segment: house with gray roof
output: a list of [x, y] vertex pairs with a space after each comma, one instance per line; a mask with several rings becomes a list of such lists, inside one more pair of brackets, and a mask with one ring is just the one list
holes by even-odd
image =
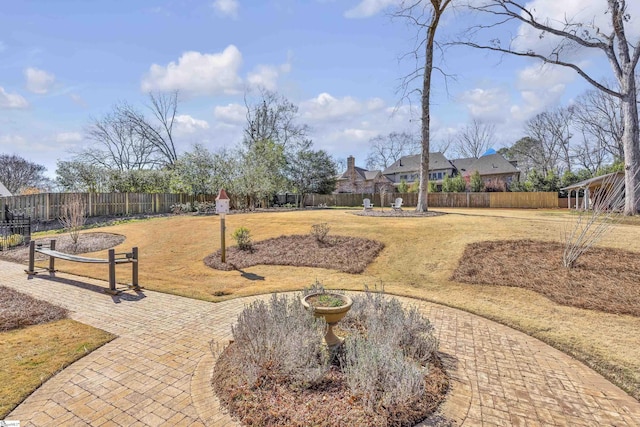
[[6, 187], [1, 181], [0, 184], [0, 197], [7, 197], [12, 196], [12, 195]]
[[520, 171], [516, 168], [517, 163], [507, 160], [500, 154], [495, 153], [484, 155], [478, 158], [464, 158], [451, 161], [458, 173], [465, 177], [469, 177], [477, 170], [485, 183], [496, 180], [500, 181], [508, 185], [514, 181], [518, 181], [520, 176]]
[[[416, 155], [404, 156], [383, 171], [382, 174], [391, 180], [396, 188], [403, 179], [408, 185], [419, 179], [421, 155], [416, 153]], [[440, 152], [433, 152], [429, 154], [429, 180], [434, 182], [440, 186], [445, 176], [452, 177], [455, 173], [455, 169], [453, 164]]]
[[378, 193], [382, 187], [391, 192], [394, 191], [393, 183], [379, 171], [370, 171], [355, 165], [355, 159], [352, 155], [347, 158], [347, 170], [338, 176], [336, 182], [336, 189], [333, 193]]

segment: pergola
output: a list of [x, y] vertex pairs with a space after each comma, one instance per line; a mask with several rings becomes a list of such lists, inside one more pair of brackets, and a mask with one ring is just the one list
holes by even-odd
[[579, 202], [579, 191], [584, 189], [584, 195], [582, 204], [582, 208], [586, 210], [590, 208], [590, 203], [591, 195], [594, 194], [605, 185], [617, 184], [620, 180], [624, 180], [624, 172], [616, 172], [604, 175], [585, 180], [560, 189], [568, 192], [568, 208], [571, 209], [571, 196], [572, 192], [575, 192], [575, 210], [580, 209]]

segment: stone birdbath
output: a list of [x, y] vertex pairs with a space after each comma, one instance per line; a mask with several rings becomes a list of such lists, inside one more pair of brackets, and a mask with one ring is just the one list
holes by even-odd
[[306, 309], [313, 311], [314, 317], [323, 317], [328, 325], [324, 340], [329, 348], [333, 348], [342, 343], [343, 339], [339, 337], [333, 332], [333, 328], [347, 313], [350, 309], [353, 303], [352, 299], [345, 295], [329, 292], [320, 292], [307, 295], [301, 298], [301, 302]]

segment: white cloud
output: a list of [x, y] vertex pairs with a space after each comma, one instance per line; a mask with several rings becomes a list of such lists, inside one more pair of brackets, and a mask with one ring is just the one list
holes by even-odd
[[40, 69], [29, 67], [24, 72], [26, 79], [26, 86], [29, 91], [38, 94], [44, 94], [48, 93], [52, 86], [55, 82], [55, 76], [52, 74]]
[[503, 121], [508, 118], [505, 115], [505, 107], [509, 106], [510, 98], [509, 94], [503, 87], [496, 87], [492, 88], [477, 88], [461, 93], [460, 100], [464, 103], [472, 118], [489, 122], [498, 122]]
[[231, 124], [243, 124], [246, 120], [246, 107], [242, 105], [238, 104], [229, 104], [226, 106], [216, 106], [214, 109], [214, 117], [218, 120], [224, 123]]
[[[563, 29], [565, 21], [583, 24], [578, 28], [574, 29], [580, 32], [587, 31], [594, 37], [603, 39], [596, 34], [596, 28], [604, 34], [612, 34], [611, 14], [607, 13], [606, 3], [601, 0], [533, 0], [526, 4], [527, 10], [531, 10], [537, 20], [558, 29]], [[558, 37], [545, 33], [544, 34], [528, 25], [522, 24], [518, 30], [518, 35], [514, 41], [514, 46], [519, 49], [535, 49], [546, 54], [561, 41]], [[631, 40], [640, 36], [640, 1], [628, 1], [626, 5], [626, 12], [630, 17], [630, 21], [625, 24], [626, 34]], [[590, 52], [596, 52], [600, 55], [600, 50], [583, 48], [577, 45], [573, 45], [564, 51], [564, 55], [571, 60], [582, 57]]]
[[247, 81], [251, 87], [263, 87], [269, 90], [275, 90], [277, 86], [277, 80], [279, 76], [279, 71], [278, 67], [266, 65], [260, 65], [252, 72], [248, 73], [247, 77]]
[[543, 64], [541, 65], [535, 65], [522, 69], [518, 74], [518, 79], [515, 85], [520, 92], [522, 103], [519, 105], [513, 105], [511, 108], [512, 117], [517, 120], [526, 120], [548, 108], [559, 103], [566, 90], [566, 85], [577, 78], [575, 72], [569, 69]]
[[175, 118], [176, 130], [181, 133], [193, 133], [202, 130], [209, 129], [209, 125], [207, 121], [193, 118], [192, 116], [188, 115], [177, 115]]
[[237, 19], [238, 13], [239, 4], [237, 0], [215, 0], [212, 5], [212, 6], [220, 15], [233, 17]]
[[397, 0], [361, 0], [359, 4], [345, 12], [344, 16], [348, 18], [365, 18], [370, 17], [378, 13], [386, 8], [391, 5], [397, 4]]
[[82, 140], [82, 136], [80, 133], [76, 132], [61, 132], [63, 133], [58, 133], [55, 138], [56, 142], [61, 143], [78, 142]]
[[23, 109], [28, 107], [29, 105], [25, 98], [18, 94], [11, 94], [6, 92], [3, 87], [0, 87], [0, 109]]
[[76, 104], [82, 107], [87, 107], [87, 104], [81, 96], [75, 93], [70, 93], [72, 94], [69, 94], [70, 99]]
[[153, 64], [148, 73], [144, 76], [141, 87], [144, 92], [156, 90], [165, 91], [180, 90], [186, 93], [202, 95], [237, 94], [240, 90], [242, 79], [238, 76], [238, 71], [242, 63], [242, 55], [235, 45], [230, 45], [220, 53], [204, 54], [194, 51], [185, 52], [179, 59], [177, 63], [172, 61], [168, 65], [164, 66]]
[[317, 122], [341, 120], [345, 121], [369, 112], [378, 111], [384, 109], [384, 101], [379, 98], [372, 98], [363, 102], [349, 96], [341, 98], [336, 98], [328, 93], [321, 93], [316, 97], [301, 103], [300, 108], [304, 120]]

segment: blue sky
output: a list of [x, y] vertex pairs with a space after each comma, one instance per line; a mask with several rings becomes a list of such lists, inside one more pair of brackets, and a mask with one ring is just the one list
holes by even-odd
[[[358, 165], [364, 166], [369, 138], [394, 131], [418, 131], [419, 122], [406, 103], [396, 110], [400, 95], [397, 91], [400, 78], [414, 67], [410, 61], [398, 62], [399, 57], [413, 48], [413, 30], [401, 21], [391, 20], [387, 12], [393, 8], [394, 0], [219, 0], [113, 1], [24, 0], [5, 2], [0, 20], [0, 153], [16, 154], [47, 167], [49, 176], [54, 174], [56, 160], [70, 160], [74, 151], [86, 145], [84, 131], [92, 118], [107, 114], [118, 100], [143, 108], [147, 90], [179, 90], [181, 99], [177, 137], [179, 151], [189, 150], [192, 143], [200, 142], [212, 150], [240, 143], [244, 121], [243, 93], [258, 84], [277, 91], [299, 106], [301, 122], [309, 124], [314, 145], [341, 160], [353, 154]], [[537, 113], [570, 100], [590, 87], [572, 71], [557, 68], [545, 69], [536, 62], [494, 55], [465, 48], [449, 49], [443, 68], [453, 76], [446, 91], [443, 79], [436, 75], [432, 106], [433, 148], [452, 136], [473, 119], [497, 125], [496, 147], [513, 144], [522, 134], [523, 123]], [[575, 13], [598, 13], [605, 8], [605, 0], [532, 0], [538, 12], [552, 17]], [[458, 33], [471, 18], [451, 11], [442, 23], [441, 38]], [[599, 78], [611, 75], [609, 67], [594, 57], [578, 52], [578, 59]], [[523, 43], [540, 44], [538, 36], [511, 27]], [[629, 5], [633, 13], [640, 5]]]

